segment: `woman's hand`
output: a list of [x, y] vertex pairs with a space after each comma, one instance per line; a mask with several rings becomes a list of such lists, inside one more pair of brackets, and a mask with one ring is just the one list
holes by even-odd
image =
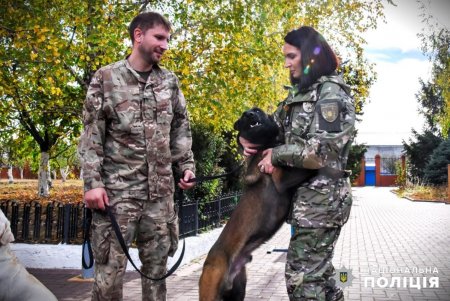
[[251, 143], [251, 142], [246, 139], [242, 137], [239, 137], [239, 141], [242, 146], [244, 150], [243, 152], [244, 156], [250, 156], [255, 155], [258, 151], [258, 149], [261, 145]]
[[272, 152], [272, 148], [271, 148], [264, 150], [263, 153], [262, 152], [263, 158], [258, 164], [258, 166], [260, 170], [262, 173], [271, 174], [273, 173], [274, 167], [271, 162]]

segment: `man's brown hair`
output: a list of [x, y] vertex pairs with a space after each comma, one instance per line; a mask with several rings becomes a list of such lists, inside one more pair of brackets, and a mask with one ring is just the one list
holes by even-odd
[[144, 12], [146, 13], [141, 13], [134, 18], [131, 22], [128, 29], [132, 43], [134, 45], [134, 32], [136, 28], [140, 28], [144, 33], [148, 30], [158, 25], [162, 25], [164, 27], [169, 31], [171, 30], [171, 25], [169, 21], [163, 16], [158, 13], [154, 12]]

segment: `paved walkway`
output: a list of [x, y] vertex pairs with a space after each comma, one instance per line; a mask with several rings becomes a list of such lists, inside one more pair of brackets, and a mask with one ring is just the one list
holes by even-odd
[[[354, 189], [355, 200], [349, 221], [344, 227], [335, 249], [334, 265], [339, 272], [348, 272], [348, 281], [344, 289], [346, 300], [357, 301], [399, 300], [404, 301], [442, 300], [450, 301], [450, 205], [438, 203], [413, 202], [398, 198], [387, 188], [366, 187]], [[253, 253], [253, 263], [248, 264], [247, 300], [288, 300], [284, 283], [284, 271], [285, 253], [272, 250], [287, 248], [291, 229], [286, 224], [270, 241]], [[42, 270], [34, 269], [30, 271], [55, 293], [59, 300], [89, 300], [91, 283], [69, 282], [68, 279], [79, 274], [78, 270]], [[201, 256], [178, 270], [175, 276], [168, 278], [168, 300], [198, 300], [198, 281], [205, 256]], [[135, 272], [127, 272], [124, 288], [124, 300], [140, 300], [140, 280]]]

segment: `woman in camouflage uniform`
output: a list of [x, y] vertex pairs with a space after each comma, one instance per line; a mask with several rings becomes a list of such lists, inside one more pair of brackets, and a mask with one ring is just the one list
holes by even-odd
[[[285, 58], [285, 67], [289, 68], [292, 86], [287, 88], [289, 92], [287, 98], [279, 104], [274, 116], [281, 133], [280, 137], [281, 145], [264, 151], [265, 157], [259, 164], [261, 171], [270, 174], [274, 168], [286, 166], [318, 170], [318, 174], [298, 187], [293, 197], [291, 214], [288, 219], [294, 230], [288, 251], [285, 276], [288, 293], [290, 300], [343, 300], [343, 292], [335, 286], [335, 281], [331, 277], [336, 273], [332, 264], [333, 251], [341, 229], [348, 219], [352, 201], [349, 178], [333, 178], [321, 172], [323, 167], [331, 167], [337, 170], [345, 170], [349, 149], [354, 136], [355, 109], [353, 101], [349, 94], [349, 88], [336, 72], [338, 60], [330, 47], [323, 37], [311, 27], [304, 26], [290, 32], [285, 36], [283, 50]], [[253, 145], [241, 137], [241, 142], [244, 147], [244, 154], [249, 155], [256, 153]]]

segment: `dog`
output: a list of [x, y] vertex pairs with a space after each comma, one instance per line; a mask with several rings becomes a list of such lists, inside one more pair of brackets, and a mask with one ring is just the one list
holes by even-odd
[[[244, 300], [247, 279], [245, 265], [252, 260], [251, 253], [276, 233], [286, 219], [289, 212], [293, 192], [293, 188], [314, 175], [318, 171], [292, 168], [275, 168], [272, 176], [259, 171], [258, 164], [262, 158], [261, 152], [247, 158], [247, 167], [244, 178], [244, 190], [239, 202], [219, 237], [209, 252], [204, 263], [202, 274], [199, 281], [199, 301]], [[238, 131], [238, 140], [240, 136], [255, 144], [261, 145], [261, 150], [275, 146], [279, 131], [274, 119], [259, 108], [253, 108], [243, 113], [241, 117], [234, 123], [234, 129]]]

